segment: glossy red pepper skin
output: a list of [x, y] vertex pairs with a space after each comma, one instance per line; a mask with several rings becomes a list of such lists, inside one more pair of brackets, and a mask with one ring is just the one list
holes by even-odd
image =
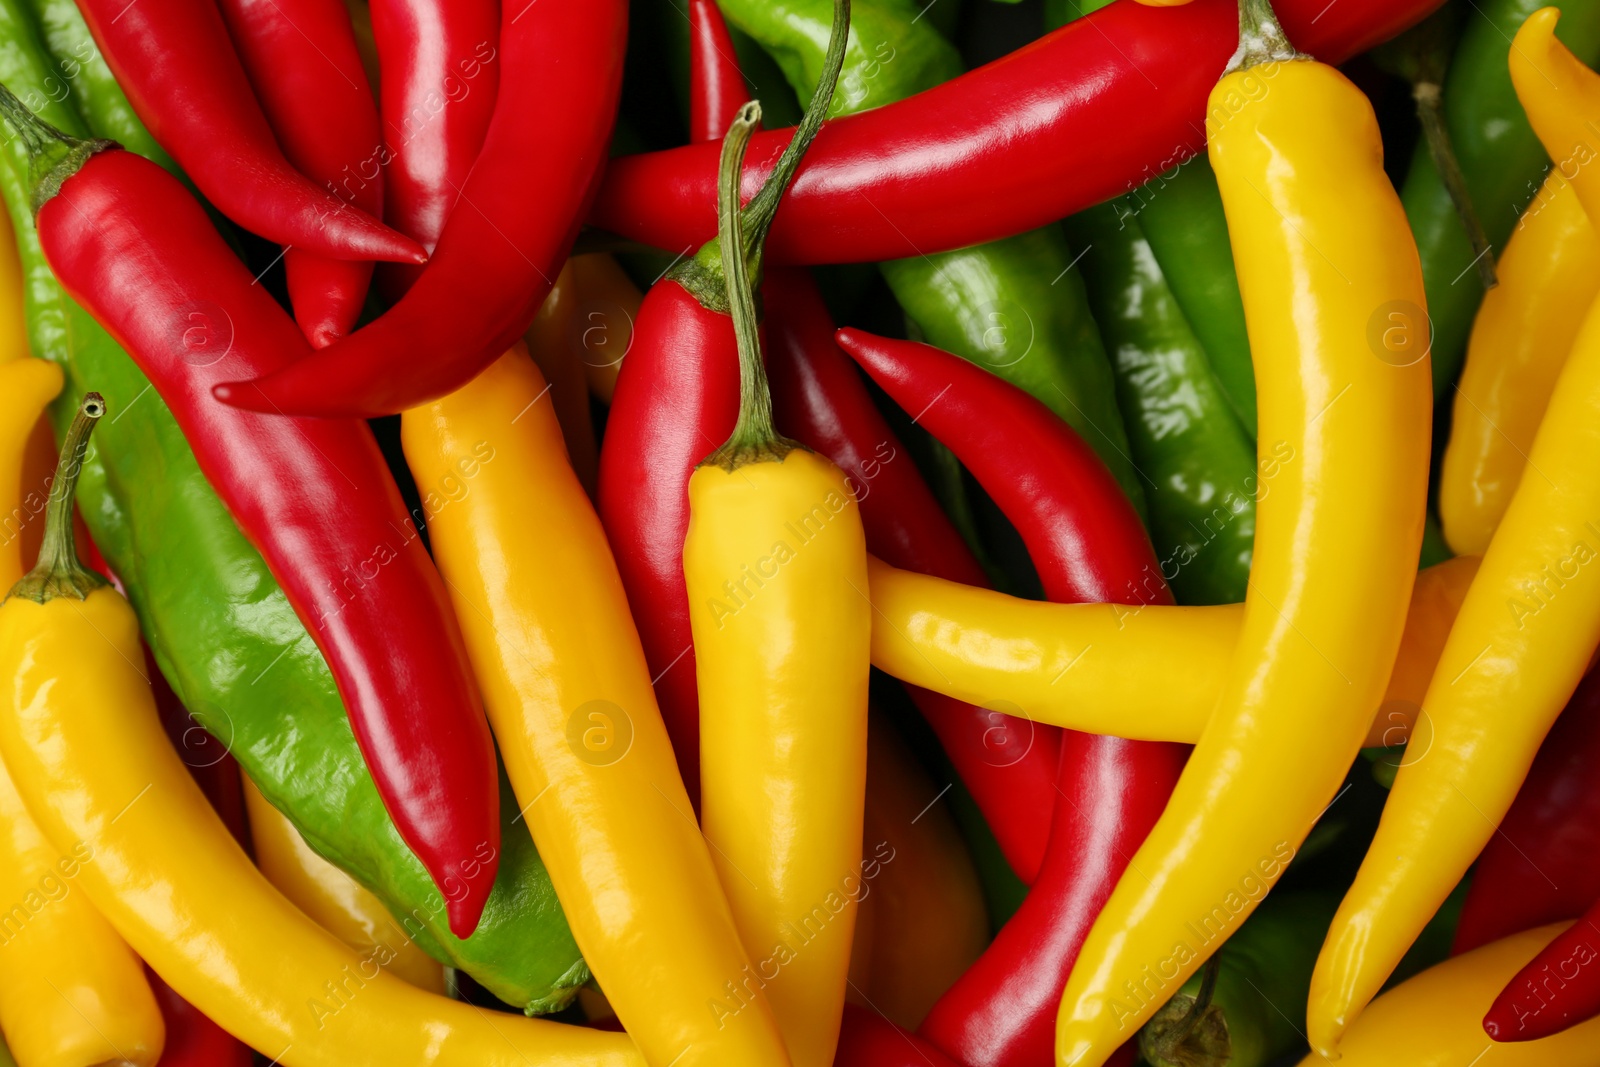
[[209, 388], [223, 376], [264, 372], [310, 354], [294, 325], [222, 241], [195, 200], [161, 167], [115, 148], [91, 156], [38, 211], [38, 229], [46, 255], [62, 284], [131, 354], [176, 416], [205, 474], [266, 562], [328, 661], [365, 757], [396, 826], [441, 887], [453, 932], [465, 938], [475, 926], [494, 879], [499, 849], [497, 772], [490, 735], [449, 603], [368, 426], [354, 420], [295, 419], [247, 413], [213, 402]]
[[146, 967], [145, 972], [165, 1023], [166, 1037], [158, 1067], [252, 1067], [255, 1058], [250, 1048], [238, 1040], [176, 993], [153, 971]]
[[1600, 672], [1591, 671], [1580, 683], [1542, 745], [1510, 809], [1476, 863], [1451, 951], [1458, 955], [1515, 933], [1580, 915], [1600, 896], [1600, 741]]
[[689, 0], [688, 15], [690, 26], [690, 139], [692, 143], [719, 142], [727, 131], [738, 108], [752, 98], [738, 63], [731, 35], [715, 0]]
[[[1113, 477], [1086, 443], [1036, 399], [964, 360], [921, 343], [885, 339], [848, 328], [837, 333], [838, 343], [897, 402], [960, 458], [1021, 534], [1049, 599], [1058, 602], [1108, 602], [1140, 606], [1173, 602], [1144, 528]], [[1068, 732], [1062, 734], [1057, 800], [1043, 866], [1024, 903], [966, 975], [934, 1006], [920, 1031], [968, 1067], [1016, 1067], [1051, 1062], [1061, 992], [1088, 932], [1135, 851], [1158, 818], [1182, 770], [1188, 747]]]
[[847, 1001], [844, 1010], [838, 1047], [833, 1067], [961, 1067], [931, 1043], [901, 1028], [875, 1011]]
[[698, 690], [682, 555], [689, 522], [688, 482], [695, 467], [732, 434], [739, 406], [739, 364], [734, 332], [729, 315], [705, 308], [679, 282], [666, 278], [649, 289], [634, 322], [632, 343], [618, 377], [600, 453], [597, 504], [639, 632], [660, 707], [688, 794], [698, 807], [700, 792]]
[[212, 0], [164, 0], [160, 3], [128, 3], [123, 0], [81, 0], [79, 5], [92, 34], [142, 121], [216, 208], [243, 228], [278, 243], [336, 258], [422, 262], [426, 255], [419, 245], [330, 193], [292, 167], [280, 150], [243, 69], [220, 13]]
[[[348, 12], [341, 0], [219, 0], [219, 7], [256, 96], [288, 161], [300, 172], [373, 218], [382, 218], [382, 185], [374, 181], [351, 182], [345, 178], [379, 151], [380, 137], [376, 104], [359, 54]], [[372, 262], [331, 259], [299, 248], [288, 248], [284, 257], [288, 289], [296, 320], [313, 347], [323, 347], [349, 333], [361, 313], [373, 271]]]
[[[1125, 0], [1072, 23], [995, 62], [900, 102], [828, 122], [813, 144], [776, 218], [766, 246], [769, 262], [836, 263], [894, 259], [964, 247], [1035, 229], [1134, 188], [1203, 148], [1206, 99], [1238, 42], [1238, 15], [1234, 0], [1198, 0], [1178, 8], [1156, 8]], [[716, 148], [690, 146], [613, 161], [589, 221], [601, 228], [669, 250], [697, 247], [714, 234]], [[1324, 61], [1339, 63], [1424, 18], [1441, 0], [1280, 0], [1274, 5], [1291, 41]], [[793, 132], [774, 129], [751, 141], [744, 176], [745, 197], [752, 196]]]
[[218, 385], [218, 398], [254, 410], [300, 415], [370, 417], [396, 413], [440, 397], [466, 384], [526, 331], [564, 262], [603, 171], [619, 96], [627, 19], [626, 0], [540, 0], [536, 3], [507, 5], [513, 16], [502, 24], [499, 49], [502, 74], [495, 109], [481, 150], [460, 195], [462, 210], [452, 210], [427, 268], [401, 300], [378, 319], [338, 343], [254, 381]]
[[[895, 566], [971, 585], [988, 586], [988, 579], [920, 475], [905, 448], [876, 407], [857, 370], [835, 344], [833, 322], [814, 282], [803, 268], [770, 269], [763, 287], [769, 376], [778, 429], [832, 460], [845, 474], [856, 491], [870, 551]], [[1034, 882], [1043, 860], [1057, 794], [1055, 786], [1061, 731], [909, 686], [910, 696], [938, 736], [946, 754], [977, 803], [1013, 869], [1026, 884]]]
[[[386, 221], [433, 252], [483, 144], [494, 109], [500, 77], [499, 49], [500, 5], [493, 0], [371, 0], [372, 34], [383, 74], [379, 87], [383, 150], [379, 156], [364, 163], [355, 178], [375, 182], [381, 165]], [[379, 286], [390, 302], [398, 300], [423, 270], [407, 263], [379, 267]]]
[[1576, 922], [1560, 933], [1508, 982], [1483, 1019], [1484, 1030], [1495, 1042], [1517, 1042], [1534, 1040], [1556, 1034], [1600, 1014], [1600, 900], [1596, 901]]

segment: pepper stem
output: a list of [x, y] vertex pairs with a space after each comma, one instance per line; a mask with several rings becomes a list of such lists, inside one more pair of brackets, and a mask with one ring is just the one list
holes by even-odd
[[1184, 994], [1175, 995], [1139, 1032], [1140, 1055], [1155, 1067], [1223, 1067], [1231, 1060], [1232, 1050], [1226, 1017], [1221, 1007], [1212, 1003], [1221, 959], [1214, 954], [1202, 968], [1200, 986], [1193, 998]]
[[744, 248], [744, 213], [738, 209], [742, 164], [749, 141], [761, 118], [760, 103], [753, 101], [743, 105], [724, 139], [720, 160], [718, 183], [718, 215], [722, 270], [726, 278], [727, 297], [736, 338], [740, 369], [740, 405], [736, 425], [729, 439], [703, 462], [731, 471], [752, 462], [778, 461], [801, 445], [777, 434], [772, 421], [770, 393], [762, 355], [749, 261], [737, 251]]
[[1412, 87], [1418, 116], [1429, 153], [1469, 240], [1474, 256], [1473, 262], [1482, 285], [1487, 291], [1498, 284], [1495, 262], [1487, 236], [1475, 210], [1444, 119], [1441, 100], [1441, 86], [1439, 80], [1419, 80]]
[[1238, 47], [1225, 68], [1224, 75], [1273, 62], [1309, 59], [1306, 55], [1297, 51], [1289, 42], [1274, 11], [1270, 0], [1239, 0], [1240, 33]]
[[[751, 277], [760, 280], [764, 243], [779, 204], [805, 154], [825, 120], [844, 61], [850, 28], [850, 0], [834, 0], [834, 16], [822, 73], [800, 124], [756, 195], [741, 210], [744, 227], [741, 242]], [[679, 283], [707, 309], [728, 313], [726, 271], [720, 247], [724, 239], [720, 233], [690, 257], [683, 259], [666, 275]]]
[[30, 205], [35, 214], [58, 192], [65, 181], [76, 173], [91, 156], [105, 149], [119, 147], [115, 141], [97, 139], [87, 140], [67, 134], [38, 116], [5, 85], [0, 84], [0, 114], [22, 140], [29, 154]]
[[92, 430], [107, 409], [104, 399], [97, 391], [86, 394], [65, 435], [47, 503], [44, 532], [38, 560], [34, 568], [14, 585], [8, 595], [21, 597], [41, 604], [66, 595], [82, 601], [95, 590], [108, 584], [105, 578], [82, 565], [77, 558], [73, 522], [75, 492]]

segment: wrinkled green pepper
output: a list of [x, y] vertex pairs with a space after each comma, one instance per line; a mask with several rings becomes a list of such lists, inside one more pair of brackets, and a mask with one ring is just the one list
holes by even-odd
[[1255, 449], [1228, 407], [1201, 346], [1185, 318], [1128, 203], [1118, 199], [1080, 213], [1065, 223], [1070, 241], [1086, 250], [1080, 265], [1087, 282], [1091, 305], [1111, 360], [1134, 461], [1154, 484], [1148, 495], [1152, 538], [1163, 573], [1181, 604], [1241, 603], [1247, 586], [1255, 526]]
[[[91, 389], [105, 394], [110, 408], [78, 485], [79, 506], [94, 540], [125, 586], [160, 668], [196, 719], [231, 751], [265, 795], [291, 818], [311, 846], [382, 898], [417, 944], [441, 961], [462, 969], [505, 1001], [539, 1011], [562, 1008], [588, 976], [541, 862], [507, 792], [504, 796], [503, 852], [494, 889], [475, 935], [463, 942], [448, 933], [443, 899], [388, 817], [360, 754], [326, 663], [268, 571], [203, 476], [171, 413], [130, 358], [57, 284], [42, 254], [26, 197], [26, 148], [13, 137], [0, 170], [0, 184], [17, 236], [25, 272], [30, 341], [36, 355], [61, 365], [68, 381], [51, 413], [59, 436], [79, 396]], [[91, 131], [63, 94], [47, 94], [53, 72], [31, 15], [18, 0], [0, 0], [0, 79], [25, 99], [43, 99], [40, 116], [77, 137]], [[114, 81], [101, 81], [99, 91], [117, 91]]]

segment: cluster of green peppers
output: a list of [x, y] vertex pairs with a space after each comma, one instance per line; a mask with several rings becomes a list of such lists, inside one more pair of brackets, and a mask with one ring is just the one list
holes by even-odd
[[[118, 414], [104, 421], [81, 478], [77, 496], [90, 534], [130, 596], [159, 667], [196, 720], [226, 745], [268, 799], [291, 819], [311, 846], [381, 898], [410, 937], [440, 961], [468, 972], [498, 997], [533, 1012], [562, 1008], [587, 972], [531, 838], [503, 784], [503, 850], [495, 886], [476, 932], [464, 941], [449, 933], [444, 899], [392, 823], [362, 759], [328, 667], [265, 565], [207, 482], [171, 413], [130, 358], [58, 285], [42, 254], [28, 201], [27, 156], [19, 138], [10, 140], [0, 179], [24, 266], [30, 340], [34, 353], [61, 366], [67, 383], [50, 414], [58, 434], [64, 431], [82, 394], [97, 389]], [[54, 126], [74, 135], [106, 137], [172, 167], [138, 119], [106, 66], [72, 0], [0, 0], [0, 79]]]

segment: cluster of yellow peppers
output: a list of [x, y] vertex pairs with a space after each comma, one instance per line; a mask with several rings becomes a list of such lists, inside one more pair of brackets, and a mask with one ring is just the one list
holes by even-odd
[[[980, 704], [1006, 700], [1040, 723], [1196, 746], [1171, 803], [1098, 920], [1063, 995], [1056, 1049], [1062, 1067], [1102, 1064], [1221, 943], [1194, 940], [1202, 917], [1230, 932], [1249, 915], [1330, 801], [1359, 747], [1403, 742], [1421, 717], [1433, 731], [1429, 757], [1401, 767], [1376, 838], [1330, 932], [1313, 980], [1307, 1028], [1314, 1053], [1359, 1064], [1467, 1062], [1484, 1043], [1476, 1021], [1504, 980], [1556, 932], [1530, 931], [1429, 971], [1363, 1011], [1493, 831], [1600, 639], [1600, 483], [1592, 457], [1600, 452], [1600, 176], [1559, 170], [1509, 246], [1474, 330], [1439, 500], [1455, 560], [1416, 574], [1426, 498], [1431, 405], [1421, 273], [1365, 96], [1263, 26], [1212, 93], [1207, 140], [1228, 215], [1256, 367], [1262, 447], [1290, 446], [1279, 489], [1262, 503], [1247, 601], [1219, 608], [1038, 604], [899, 571], [868, 558], [853, 496], [837, 468], [775, 436], [761, 404], [745, 405], [733, 440], [694, 475], [685, 571], [691, 590], [719, 585], [726, 562], [765, 553], [790, 515], [837, 500], [824, 535], [733, 625], [695, 614], [703, 716], [703, 829], [679, 778], [607, 541], [589, 502], [594, 459], [585, 395], [609, 396], [616, 361], [579, 366], [550, 354], [573, 327], [573, 291], [608, 287], [638, 306], [609, 260], [575, 259], [528, 337], [471, 385], [402, 417], [404, 454], [421, 484], [441, 479], [487, 443], [496, 456], [462, 506], [440, 513], [431, 533], [516, 796], [582, 949], [626, 1035], [493, 1015], [443, 997], [445, 974], [393, 931], [381, 905], [313, 854], [258, 793], [248, 793], [255, 861], [228, 834], [165, 739], [149, 692], [135, 617], [119, 593], [76, 563], [70, 525], [52, 525], [35, 571], [0, 608], [0, 894], [60, 896], [0, 942], [0, 1027], [24, 1065], [155, 1064], [163, 1027], [139, 960], [242, 1039], [286, 1064], [830, 1064], [864, 911], [852, 905], [767, 978], [760, 964], [783, 952], [788, 924], [859, 863], [868, 802], [867, 660], [909, 682]], [[1516, 91], [1553, 159], [1563, 159], [1600, 127], [1600, 80], [1559, 45], [1552, 8], [1527, 20], [1509, 54]], [[47, 475], [38, 415], [62, 387], [56, 368], [25, 356], [15, 252], [0, 258], [0, 502]], [[1592, 1023], [1496, 1059], [1561, 1065], [1598, 1038]], [[350, 1010], [308, 1015], [306, 993], [351, 972], [362, 976]], [[60, 495], [103, 407], [91, 393], [63, 452]], [[18, 582], [37, 530], [0, 549], [0, 585]], [[609, 729], [602, 752], [571, 744], [573, 710]], [[728, 211], [723, 270], [744, 278], [737, 211]], [[1183, 676], [1187, 687], [1143, 692], [1129, 678]], [[739, 338], [746, 373], [760, 374], [754, 327]], [[744, 116], [724, 151], [741, 152], [756, 116]], [[1270, 93], [1241, 92], [1245, 78], [1271, 78]]]

